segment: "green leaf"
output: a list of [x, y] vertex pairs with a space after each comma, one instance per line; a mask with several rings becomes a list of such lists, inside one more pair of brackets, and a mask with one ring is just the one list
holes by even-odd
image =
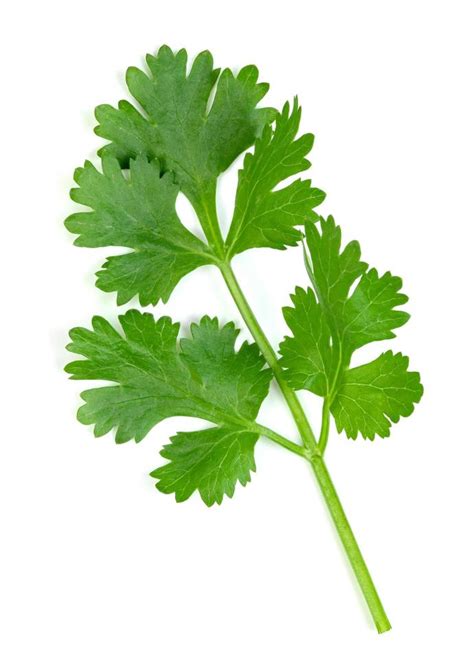
[[403, 311], [394, 310], [394, 308], [407, 302], [409, 297], [399, 292], [402, 286], [402, 281], [399, 277], [393, 276], [388, 272], [381, 276], [372, 268], [363, 275], [354, 292], [345, 304], [343, 318], [343, 334], [344, 346], [352, 352], [366, 344], [376, 341], [390, 339], [395, 337], [393, 330], [405, 324], [409, 318], [409, 314]]
[[179, 415], [202, 418], [218, 424], [242, 424], [246, 427], [256, 417], [259, 408], [268, 391], [270, 372], [262, 369], [264, 361], [254, 344], [244, 343], [237, 353], [234, 348], [238, 332], [231, 322], [220, 328], [216, 319], [205, 317], [197, 324], [191, 325], [191, 338], [177, 341], [179, 324], [173, 324], [170, 318], [163, 317], [156, 321], [151, 314], [132, 310], [119, 317], [124, 337], [103, 318], [94, 316], [92, 323], [93, 329], [77, 328], [70, 331], [71, 341], [67, 349], [86, 358], [67, 364], [66, 370], [75, 379], [112, 381], [118, 385], [87, 390], [82, 396], [86, 403], [79, 411], [79, 419], [86, 424], [95, 424], [95, 434], [102, 435], [117, 426], [117, 443], [132, 439], [141, 440], [153, 426], [165, 418]]
[[[330, 327], [335, 346], [340, 349], [342, 362], [347, 363], [355, 350], [370, 342], [394, 338], [393, 329], [400, 327], [409, 319], [409, 314], [393, 309], [407, 302], [408, 297], [399, 292], [403, 284], [400, 278], [387, 273], [380, 277], [375, 269], [368, 270], [368, 265], [360, 259], [361, 254], [359, 242], [351, 241], [345, 248], [341, 250], [341, 230], [335, 223], [334, 218], [330, 216], [327, 220], [320, 219], [320, 231], [317, 226], [305, 226], [306, 238], [311, 261], [306, 256], [306, 264], [309, 275], [325, 317]], [[356, 284], [351, 295], [350, 290]]]
[[414, 409], [414, 404], [420, 401], [423, 391], [418, 373], [408, 371], [408, 357], [388, 351], [370, 363], [351, 369], [346, 372], [331, 409], [339, 432], [344, 430], [349, 438], [356, 439], [358, 432], [365, 438], [373, 440], [376, 434], [382, 437], [389, 436], [391, 423], [396, 423], [400, 418], [410, 416]]
[[197, 489], [207, 506], [217, 503], [221, 505], [224, 495], [232, 498], [237, 481], [244, 486], [251, 480], [251, 471], [255, 472], [254, 447], [259, 437], [257, 433], [253, 433], [236, 426], [222, 426], [199, 431], [184, 433], [180, 432], [171, 439], [171, 443], [161, 451], [161, 455], [171, 462], [153, 471], [150, 475], [158, 480], [156, 487], [165, 494], [175, 493], [176, 501], [181, 502], [187, 500]]
[[136, 160], [130, 161], [130, 177], [126, 178], [117, 160], [111, 156], [102, 158], [102, 174], [89, 162], [75, 172], [75, 180], [79, 186], [71, 191], [71, 197], [74, 201], [89, 207], [92, 211], [75, 213], [67, 218], [65, 224], [69, 231], [79, 235], [74, 244], [85, 247], [120, 246], [134, 249], [130, 253], [109, 257], [103, 268], [98, 274], [97, 286], [107, 292], [117, 292], [117, 302], [122, 305], [138, 294], [141, 305], [156, 304], [161, 298], [165, 303], [181, 278], [193, 270], [214, 261], [207, 246], [182, 225], [176, 213], [175, 206], [178, 190], [171, 173], [161, 175], [159, 162], [155, 160], [150, 162], [141, 154]]
[[[268, 84], [258, 83], [258, 69], [254, 66], [244, 67], [236, 76], [227, 68], [221, 74], [213, 68], [213, 58], [207, 50], [197, 55], [187, 75], [187, 53], [183, 49], [175, 54], [166, 46], [162, 46], [156, 56], [147, 55], [148, 75], [134, 67], [128, 69], [126, 79], [129, 90], [143, 110], [143, 114], [127, 101], [121, 101], [116, 109], [107, 104], [97, 107], [96, 114], [99, 125], [96, 129], [97, 134], [111, 141], [100, 153], [113, 153], [125, 167], [130, 159], [144, 153], [150, 158], [158, 158], [164, 162], [165, 169], [174, 171], [182, 191], [193, 201], [201, 198], [203, 190], [208, 192], [208, 185], [215, 184], [216, 178], [244, 151], [253, 144], [265, 125], [275, 117], [273, 109], [256, 107], [268, 90]], [[210, 99], [215, 86], [215, 96], [211, 105]]]
[[280, 249], [297, 244], [303, 235], [294, 227], [318, 220], [314, 210], [324, 199], [325, 195], [321, 190], [311, 187], [310, 180], [297, 180], [277, 190], [274, 189], [284, 180], [309, 168], [311, 164], [306, 158], [313, 145], [314, 138], [313, 134], [306, 134], [296, 139], [301, 116], [301, 110], [295, 98], [293, 109], [291, 113], [289, 103], [285, 104], [281, 113], [277, 115], [274, 128], [270, 125], [266, 125], [261, 138], [256, 140], [254, 152], [245, 156], [243, 169], [239, 171], [239, 177], [234, 214], [226, 243], [229, 250], [229, 257], [248, 249], [258, 247], [267, 247]]
[[[210, 498], [210, 480], [205, 487], [205, 474], [213, 471], [215, 478], [215, 501], [219, 501], [220, 492], [230, 492], [229, 477], [234, 464], [236, 479], [245, 480], [242, 470], [249, 463], [250, 433], [254, 438], [252, 448], [258, 437], [252, 429], [261, 404], [268, 392], [271, 371], [267, 369], [262, 370], [264, 363], [256, 345], [245, 343], [235, 352], [235, 342], [239, 331], [230, 322], [220, 329], [216, 319], [205, 317], [197, 324], [191, 325], [191, 337], [177, 341], [179, 324], [173, 324], [167, 316], [155, 321], [151, 314], [131, 310], [119, 317], [124, 334], [120, 334], [104, 318], [95, 317], [92, 322], [93, 330], [78, 328], [72, 329], [69, 350], [85, 358], [67, 364], [66, 370], [73, 379], [111, 381], [115, 385], [87, 390], [81, 395], [86, 404], [79, 409], [78, 418], [83, 424], [93, 424], [95, 435], [100, 436], [116, 428], [116, 441], [120, 443], [133, 439], [140, 441], [160, 420], [175, 416], [197, 417], [212, 422], [220, 428], [220, 433], [194, 433], [185, 446], [195, 445], [198, 454], [181, 459], [176, 454], [185, 440], [180, 438], [172, 452], [177, 464], [166, 472], [183, 465], [183, 460], [198, 460], [206, 450], [206, 464], [195, 473], [196, 488], [207, 488], [205, 497]], [[215, 453], [210, 448], [209, 437], [219, 437]], [[162, 487], [171, 487], [168, 475]], [[245, 433], [238, 439], [239, 432]]]
[[[335, 418], [338, 431], [344, 430], [353, 439], [359, 431], [365, 438], [374, 438], [375, 434], [388, 437], [390, 421], [396, 422], [401, 415], [409, 415], [422, 393], [418, 374], [401, 370], [409, 362], [404, 356], [387, 353], [370, 364], [354, 369], [349, 368], [354, 351], [371, 342], [394, 338], [394, 329], [404, 325], [409, 318], [408, 313], [394, 309], [408, 300], [400, 291], [402, 284], [401, 279], [388, 273], [381, 276], [375, 269], [367, 270], [367, 264], [362, 261], [359, 243], [354, 241], [341, 248], [341, 231], [332, 217], [317, 224], [305, 226], [307, 249], [305, 256], [306, 267], [315, 291], [297, 288], [293, 299], [293, 307], [284, 309], [284, 317], [292, 333], [280, 345], [281, 361], [288, 383], [295, 389], [306, 389], [326, 399]], [[402, 388], [411, 386], [412, 396], [406, 397]], [[369, 389], [370, 376], [375, 380], [373, 386]], [[377, 366], [381, 372], [381, 379], [377, 378]], [[391, 377], [385, 372], [392, 366]], [[362, 384], [365, 375], [369, 382]], [[388, 385], [393, 378], [393, 389]], [[398, 394], [400, 404], [395, 403]]]
[[311, 266], [307, 265], [312, 283], [322, 307], [333, 327], [333, 332], [340, 330], [342, 326], [344, 309], [351, 286], [367, 270], [367, 264], [360, 260], [361, 251], [358, 241], [352, 241], [341, 251], [341, 229], [336, 225], [333, 217], [329, 216], [327, 220], [320, 218], [320, 230], [315, 226], [305, 226], [306, 240], [311, 259]]
[[331, 334], [327, 322], [323, 318], [320, 304], [316, 300], [314, 293], [310, 288], [306, 291], [301, 288], [297, 287], [292, 297], [293, 307], [287, 307], [283, 309], [284, 318], [293, 334], [292, 338], [286, 336], [280, 347], [281, 364], [286, 370], [286, 377], [289, 384], [295, 389], [307, 389], [320, 396], [327, 396], [330, 392], [331, 384], [334, 372], [334, 354], [331, 348]]

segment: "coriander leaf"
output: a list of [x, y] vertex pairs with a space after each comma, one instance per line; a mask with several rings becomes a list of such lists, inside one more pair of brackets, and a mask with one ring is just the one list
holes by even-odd
[[[163, 487], [183, 498], [191, 486], [200, 490], [205, 502], [222, 501], [222, 493], [231, 493], [231, 482], [249, 480], [249, 471], [253, 466], [253, 448], [259, 435], [251, 430], [261, 404], [268, 392], [271, 371], [262, 369], [264, 362], [255, 344], [244, 343], [236, 353], [235, 346], [238, 331], [231, 322], [220, 328], [216, 319], [205, 317], [191, 327], [191, 337], [177, 340], [179, 324], [173, 324], [167, 316], [155, 321], [151, 314], [131, 310], [119, 317], [124, 334], [120, 334], [104, 318], [95, 317], [92, 322], [93, 330], [78, 328], [72, 329], [69, 350], [84, 357], [67, 365], [66, 369], [73, 379], [112, 381], [115, 385], [87, 390], [81, 395], [86, 404], [79, 409], [78, 418], [83, 424], [94, 424], [95, 435], [100, 436], [117, 427], [116, 442], [121, 443], [133, 439], [140, 442], [157, 423], [166, 418], [180, 415], [205, 419], [217, 425], [218, 432], [208, 430], [182, 435], [171, 443], [175, 446], [164, 453], [172, 459], [173, 464], [158, 473], [163, 479]], [[185, 469], [185, 463], [190, 466], [189, 481], [181, 480], [174, 491], [172, 474]], [[212, 439], [216, 439], [215, 452], [212, 448]]]
[[89, 390], [81, 394], [86, 403], [79, 411], [79, 420], [85, 424], [95, 424], [95, 435], [103, 435], [117, 426], [116, 442], [124, 442], [133, 438], [140, 442], [155, 424], [166, 418], [179, 415], [203, 418], [217, 424], [242, 424], [246, 427], [256, 416], [260, 406], [268, 391], [270, 372], [262, 369], [264, 361], [255, 345], [243, 344], [237, 353], [234, 348], [238, 332], [231, 322], [220, 328], [216, 319], [205, 317], [199, 323], [191, 325], [191, 338], [177, 341], [179, 324], [173, 324], [167, 316], [155, 321], [151, 314], [131, 310], [119, 317], [124, 337], [103, 318], [95, 317], [92, 322], [93, 330], [74, 328], [70, 334], [72, 342], [68, 346], [69, 350], [86, 358], [67, 364], [66, 370], [75, 379], [109, 380], [117, 385]]
[[336, 225], [333, 217], [329, 216], [327, 220], [320, 218], [320, 229], [315, 225], [309, 225], [305, 227], [306, 240], [311, 259], [312, 265], [307, 264], [307, 268], [321, 306], [336, 332], [340, 329], [344, 308], [351, 286], [367, 269], [367, 264], [360, 260], [360, 247], [358, 241], [352, 241], [341, 252], [341, 229]]
[[[281, 362], [288, 383], [295, 389], [306, 389], [326, 399], [335, 418], [338, 431], [345, 429], [349, 437], [355, 438], [358, 431], [366, 438], [373, 439], [375, 434], [388, 437], [391, 418], [395, 423], [401, 415], [409, 415], [422, 393], [418, 374], [407, 371], [408, 358], [388, 352], [370, 364], [354, 369], [349, 368], [352, 355], [355, 350], [371, 342], [394, 338], [393, 330], [405, 324], [410, 315], [394, 309], [408, 300], [400, 291], [402, 284], [401, 279], [388, 273], [381, 276], [375, 269], [367, 270], [367, 264], [361, 261], [359, 244], [354, 241], [341, 249], [341, 230], [330, 217], [316, 225], [307, 225], [305, 229], [308, 251], [305, 255], [306, 267], [315, 291], [296, 289], [292, 307], [283, 309], [285, 319], [292, 333], [280, 344]], [[403, 393], [405, 387], [409, 388], [411, 395]]]
[[313, 134], [305, 134], [295, 140], [301, 117], [301, 109], [295, 99], [291, 114], [289, 103], [285, 104], [281, 113], [277, 114], [274, 128], [270, 125], [265, 126], [261, 138], [256, 140], [254, 152], [245, 155], [243, 168], [239, 172], [239, 177], [234, 214], [226, 243], [229, 251], [229, 258], [238, 253], [251, 248], [264, 247], [283, 249], [287, 246], [296, 245], [303, 235], [294, 227], [310, 222], [314, 222], [318, 219], [313, 209], [324, 200], [325, 194], [321, 190], [311, 187], [310, 180], [296, 180], [290, 184], [275, 191], [276, 187], [284, 180], [309, 168], [311, 164], [306, 158], [313, 145], [314, 138]]
[[133, 252], [108, 258], [102, 270], [98, 272], [97, 287], [108, 292], [117, 292], [117, 304], [124, 304], [138, 294], [141, 305], [156, 304], [160, 299], [166, 302], [180, 279], [193, 270], [214, 261], [209, 248], [180, 223], [175, 207], [178, 190], [171, 173], [161, 174], [159, 161], [155, 160], [150, 162], [142, 154], [135, 160], [130, 161], [130, 177], [126, 178], [117, 160], [110, 156], [102, 158], [102, 174], [88, 161], [83, 168], [76, 169], [75, 180], [79, 186], [71, 191], [71, 199], [92, 209], [88, 212], [78, 212], [68, 217], [65, 224], [70, 232], [79, 234], [74, 244], [85, 247], [122, 246], [133, 248]]
[[334, 354], [331, 348], [331, 335], [329, 327], [322, 314], [321, 306], [316, 300], [314, 293], [310, 288], [306, 291], [301, 288], [297, 287], [292, 299], [294, 307], [287, 307], [283, 309], [284, 318], [294, 336], [285, 338], [280, 346], [281, 364], [286, 370], [286, 377], [289, 384], [295, 389], [307, 389], [320, 396], [325, 396], [329, 394], [334, 371]]
[[402, 281], [399, 277], [393, 276], [388, 272], [381, 276], [372, 268], [363, 275], [352, 295], [345, 304], [343, 318], [344, 325], [342, 334], [344, 345], [351, 352], [371, 342], [395, 338], [393, 330], [405, 324], [409, 318], [409, 314], [403, 311], [393, 310], [397, 306], [408, 302], [408, 297], [398, 291], [402, 288]]
[[[409, 317], [406, 312], [393, 310], [396, 306], [406, 303], [409, 297], [399, 292], [402, 286], [401, 279], [387, 272], [381, 278], [375, 269], [367, 270], [368, 265], [360, 260], [360, 247], [358, 241], [352, 241], [341, 251], [341, 231], [331, 216], [326, 220], [320, 218], [321, 231], [314, 225], [305, 227], [306, 239], [310, 257], [306, 254], [306, 267], [326, 320], [329, 324], [335, 347], [339, 349], [342, 362], [347, 363], [355, 350], [370, 342], [394, 338], [393, 330], [405, 324]], [[355, 288], [350, 295], [350, 290], [355, 284]]]
[[213, 412], [221, 412], [234, 423], [247, 425], [249, 420], [255, 420], [262, 402], [268, 393], [271, 371], [267, 369], [261, 370], [265, 363], [256, 344], [244, 342], [236, 353], [235, 344], [239, 331], [231, 321], [219, 329], [218, 318], [203, 317], [199, 323], [190, 325], [191, 337], [181, 339], [180, 344], [183, 359], [194, 378], [199, 380], [199, 389], [213, 405]]
[[158, 480], [156, 487], [165, 494], [175, 493], [176, 501], [181, 502], [189, 498], [194, 491], [198, 490], [207, 507], [222, 502], [224, 495], [233, 496], [237, 480], [244, 486], [251, 480], [251, 471], [255, 472], [254, 447], [259, 437], [258, 434], [245, 430], [240, 427], [231, 425], [184, 433], [180, 432], [171, 439], [171, 443], [161, 451], [161, 455], [171, 461], [149, 474]]
[[[121, 101], [117, 109], [107, 105], [101, 105], [95, 110], [99, 126], [95, 129], [98, 135], [112, 142], [100, 152], [114, 154], [125, 167], [130, 159], [144, 152], [149, 158], [158, 158], [163, 161], [166, 169], [174, 172], [183, 192], [194, 202], [215, 183], [217, 177], [244, 151], [253, 144], [265, 125], [275, 117], [273, 109], [256, 107], [268, 90], [268, 84], [258, 83], [258, 69], [254, 66], [244, 67], [236, 76], [227, 68], [219, 75], [219, 70], [213, 69], [213, 59], [208, 51], [201, 52], [195, 59], [188, 76], [186, 72], [187, 52], [183, 49], [174, 54], [168, 46], [162, 46], [156, 56], [147, 55], [148, 75], [134, 67], [128, 69], [126, 77], [128, 88], [143, 110], [143, 115], [129, 102]], [[209, 110], [209, 101], [215, 84], [215, 96]]]
[[[162, 419], [180, 415], [200, 418], [214, 425], [207, 429], [174, 435], [161, 454], [168, 462], [152, 472], [157, 488], [183, 502], [197, 490], [208, 507], [233, 495], [237, 483], [246, 484], [255, 470], [254, 449], [260, 434], [309, 461], [379, 633], [392, 628], [346, 517], [323, 458], [332, 412], [338, 429], [352, 438], [388, 436], [391, 424], [410, 414], [423, 392], [418, 373], [408, 372], [408, 358], [390, 351], [364, 366], [349, 368], [353, 353], [367, 343], [394, 337], [394, 330], [406, 322], [409, 314], [395, 309], [406, 302], [400, 279], [388, 273], [381, 275], [362, 261], [357, 241], [341, 248], [341, 233], [331, 216], [325, 221], [313, 212], [325, 196], [307, 180], [292, 179], [310, 166], [307, 156], [314, 139], [309, 133], [297, 138], [301, 112], [296, 100], [291, 111], [288, 102], [277, 117], [271, 108], [256, 108], [269, 86], [258, 83], [258, 70], [250, 65], [236, 74], [215, 70], [210, 52], [199, 53], [187, 73], [187, 53], [163, 46], [156, 56], [147, 56], [148, 74], [131, 67], [127, 72], [127, 84], [136, 102], [120, 101], [117, 108], [105, 104], [96, 108], [97, 134], [110, 142], [98, 152], [103, 162], [102, 174], [89, 163], [75, 173], [79, 188], [72, 191], [72, 198], [92, 210], [71, 215], [65, 225], [78, 236], [76, 245], [95, 247], [109, 245], [129, 248], [130, 252], [109, 258], [98, 276], [97, 286], [116, 293], [119, 304], [137, 295], [143, 305], [167, 299], [183, 275], [204, 264], [216, 264], [256, 344], [235, 347], [238, 332], [231, 323], [220, 328], [217, 320], [206, 317], [190, 328], [190, 337], [178, 339], [179, 325], [132, 309], [120, 317], [120, 332], [102, 317], [92, 318], [92, 329], [73, 328], [69, 350], [82, 357], [65, 367], [74, 379], [107, 381], [109, 385], [83, 391], [84, 405], [77, 411], [80, 422], [93, 425], [97, 437], [115, 429], [115, 441], [141, 440]], [[292, 333], [281, 344], [280, 362], [257, 321], [230, 265], [235, 254], [257, 246], [284, 249], [301, 240], [300, 224], [306, 233], [305, 264], [314, 290], [297, 288], [284, 315]], [[299, 432], [303, 446], [254, 421], [274, 373]], [[239, 155], [254, 144], [239, 173], [235, 210], [226, 243], [220, 229], [216, 203], [217, 178]], [[175, 206], [178, 189], [188, 197], [200, 222], [208, 247], [190, 233], [178, 219]], [[324, 398], [318, 441], [293, 389], [307, 389]]]
[[396, 423], [400, 418], [410, 416], [414, 409], [414, 404], [420, 401], [423, 391], [418, 373], [408, 371], [408, 357], [388, 351], [369, 363], [346, 371], [331, 409], [339, 432], [345, 431], [349, 438], [356, 439], [358, 432], [365, 438], [373, 440], [376, 434], [382, 437], [389, 436], [391, 423]]

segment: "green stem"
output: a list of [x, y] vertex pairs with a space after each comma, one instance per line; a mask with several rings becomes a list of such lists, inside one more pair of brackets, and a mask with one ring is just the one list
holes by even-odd
[[292, 414], [308, 454], [318, 454], [319, 450], [315, 437], [295, 392], [286, 382], [276, 354], [259, 324], [240, 287], [229, 263], [224, 262], [219, 266], [228, 288], [247, 326], [266, 361], [271, 369]]
[[293, 442], [267, 427], [259, 424], [260, 423], [253, 423], [251, 429], [253, 429], [261, 435], [269, 439], [294, 453], [308, 460], [308, 454], [304, 447]]
[[207, 240], [212, 251], [216, 254], [218, 259], [223, 259], [225, 254], [225, 246], [218, 220], [216, 204], [216, 183], [215, 182], [202, 187], [202, 192], [199, 198], [189, 195], [191, 203], [197, 215]]
[[288, 440], [267, 429], [262, 433], [278, 443], [310, 460], [319, 485], [334, 524], [379, 633], [390, 630], [391, 626], [377, 592], [354, 535], [348, 521], [322, 457], [328, 439], [330, 419], [330, 399], [324, 399], [321, 432], [318, 443], [316, 440], [296, 394], [287, 384], [275, 353], [252, 311], [241, 289], [229, 264], [222, 264], [220, 268], [227, 285], [242, 316], [272, 371], [292, 413], [304, 444], [304, 449], [295, 450], [296, 443], [290, 447]]
[[342, 506], [325, 464], [321, 457], [316, 456], [311, 461], [312, 467], [333, 521], [357, 580], [365, 599], [375, 624], [378, 632], [382, 633], [391, 629], [391, 625], [385, 612], [370, 574]]
[[318, 441], [318, 444], [321, 455], [323, 455], [327, 444], [329, 434], [330, 422], [330, 400], [325, 397], [324, 401], [322, 413], [322, 418], [320, 434]]
[[243, 293], [233, 272], [229, 261], [225, 259], [225, 245], [222, 238], [216, 211], [215, 190], [195, 206], [206, 236], [210, 244], [220, 261], [216, 262], [240, 313], [266, 361], [271, 369], [292, 414], [304, 445], [300, 446], [286, 439], [272, 430], [254, 423], [253, 427], [256, 431], [297, 454], [311, 461], [312, 467], [335, 526], [379, 633], [389, 631], [391, 627], [366, 565], [322, 457], [328, 439], [331, 398], [324, 400], [321, 432], [318, 443], [296, 394], [286, 382], [276, 354], [258, 322]]

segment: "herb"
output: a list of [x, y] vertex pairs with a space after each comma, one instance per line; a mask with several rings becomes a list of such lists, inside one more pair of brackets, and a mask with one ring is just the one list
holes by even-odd
[[[419, 374], [408, 371], [408, 358], [388, 351], [369, 363], [355, 368], [350, 368], [351, 357], [355, 350], [371, 342], [394, 338], [393, 329], [402, 326], [409, 318], [408, 313], [394, 309], [408, 301], [407, 296], [399, 292], [402, 285], [401, 279], [386, 272], [382, 277], [360, 260], [360, 246], [354, 240], [341, 252], [341, 232], [331, 216], [326, 220], [320, 217], [321, 232], [315, 227], [306, 227], [306, 240], [310, 254], [306, 256], [306, 267], [315, 291], [297, 288], [293, 297], [293, 307], [284, 309], [284, 316], [293, 336], [285, 338], [280, 348], [282, 365], [289, 383], [294, 389], [306, 389], [324, 398], [322, 438], [319, 442], [320, 453], [325, 450], [328, 433], [328, 410], [333, 414], [338, 432], [345, 431], [348, 437], [355, 439], [359, 433], [365, 438], [374, 439], [376, 434], [382, 437], [389, 436], [391, 423], [411, 414], [422, 393]], [[349, 294], [353, 282], [357, 282], [353, 293]]]
[[[148, 75], [133, 67], [127, 71], [127, 84], [139, 107], [122, 100], [116, 109], [106, 104], [97, 108], [97, 134], [110, 142], [100, 150], [101, 170], [89, 162], [76, 171], [71, 198], [90, 209], [70, 215], [65, 226], [77, 236], [74, 244], [86, 247], [119, 246], [131, 251], [108, 258], [97, 275], [97, 287], [116, 294], [119, 306], [137, 297], [142, 306], [166, 302], [182, 277], [203, 265], [217, 266], [255, 343], [235, 347], [238, 331], [232, 322], [221, 326], [216, 318], [204, 317], [190, 328], [188, 337], [179, 338], [180, 324], [132, 309], [119, 317], [121, 332], [100, 316], [92, 319], [92, 329], [73, 328], [68, 349], [82, 357], [65, 367], [73, 379], [107, 381], [114, 384], [85, 391], [77, 419], [93, 426], [96, 437], [116, 429], [115, 441], [142, 440], [159, 421], [172, 416], [199, 417], [212, 424], [207, 430], [178, 433], [160, 453], [169, 461], [151, 473], [159, 490], [183, 502], [197, 490], [208, 506], [233, 496], [237, 482], [247, 485], [255, 468], [254, 447], [262, 435], [310, 462], [379, 633], [391, 627], [323, 460], [332, 414], [337, 430], [352, 438], [388, 437], [392, 423], [411, 414], [423, 391], [418, 374], [408, 371], [408, 357], [388, 351], [367, 364], [351, 368], [352, 353], [370, 342], [391, 339], [410, 316], [397, 308], [407, 302], [400, 279], [388, 273], [381, 275], [360, 259], [359, 243], [353, 242], [341, 249], [341, 232], [331, 216], [325, 219], [314, 211], [326, 196], [307, 179], [293, 178], [311, 166], [307, 158], [314, 140], [310, 133], [297, 137], [301, 114], [298, 102], [284, 104], [281, 112], [257, 106], [269, 87], [258, 82], [258, 70], [250, 65], [236, 74], [215, 70], [209, 52], [198, 54], [187, 75], [187, 53], [162, 47], [156, 56], [147, 56]], [[280, 344], [280, 358], [268, 341], [239, 286], [230, 259], [249, 248], [266, 247], [283, 250], [301, 243], [311, 288], [294, 290], [293, 306], [282, 309], [291, 334]], [[301, 438], [299, 445], [257, 422], [258, 412], [274, 377], [293, 416]], [[250, 146], [239, 174], [234, 213], [227, 239], [223, 239], [216, 211], [216, 188], [219, 175]], [[295, 392], [304, 388], [323, 398], [320, 435], [317, 440]], [[178, 192], [186, 194], [197, 214], [208, 244], [204, 243], [183, 226], [175, 210]]]

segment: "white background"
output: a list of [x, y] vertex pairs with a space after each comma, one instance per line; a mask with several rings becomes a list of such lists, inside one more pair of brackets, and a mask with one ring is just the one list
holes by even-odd
[[[104, 2], [16, 2], [3, 6], [1, 19], [2, 119], [1, 274], [2, 278], [1, 359], [2, 428], [0, 482], [0, 668], [6, 672], [239, 671], [365, 671], [472, 670], [474, 453], [472, 444], [473, 176], [474, 137], [472, 3], [459, 1], [321, 2]], [[200, 422], [180, 419], [164, 421], [140, 444], [115, 445], [111, 435], [98, 440], [74, 419], [83, 383], [69, 383], [65, 374], [67, 331], [98, 313], [116, 320], [114, 297], [94, 289], [94, 274], [107, 252], [74, 248], [61, 220], [75, 208], [67, 199], [74, 168], [93, 155], [102, 142], [92, 133], [94, 105], [124, 97], [123, 72], [163, 43], [195, 53], [210, 48], [218, 66], [259, 65], [262, 79], [271, 83], [268, 102], [278, 106], [297, 93], [303, 106], [303, 129], [317, 134], [310, 177], [329, 194], [320, 212], [335, 215], [346, 239], [359, 238], [366, 261], [403, 276], [412, 319], [389, 346], [405, 351], [422, 375], [426, 394], [413, 416], [394, 427], [391, 439], [350, 442], [332, 432], [327, 461], [393, 625], [391, 633], [376, 635], [307, 466], [295, 456], [262, 440], [256, 451], [258, 469], [250, 484], [221, 506], [208, 510], [196, 495], [183, 505], [157, 492], [147, 473], [162, 462], [158, 449], [177, 428], [200, 427]], [[236, 259], [235, 269], [262, 324], [276, 345], [286, 329], [279, 311], [296, 283], [306, 284], [300, 251], [252, 251]], [[184, 322], [206, 313], [241, 322], [215, 270], [202, 268], [181, 282], [169, 303], [152, 311]], [[261, 419], [297, 439], [288, 415], [276, 392], [262, 409]], [[236, 166], [223, 179], [219, 198], [224, 220], [230, 218]], [[315, 425], [320, 411], [316, 398], [301, 396]], [[360, 360], [382, 351], [381, 344], [360, 354]]]

